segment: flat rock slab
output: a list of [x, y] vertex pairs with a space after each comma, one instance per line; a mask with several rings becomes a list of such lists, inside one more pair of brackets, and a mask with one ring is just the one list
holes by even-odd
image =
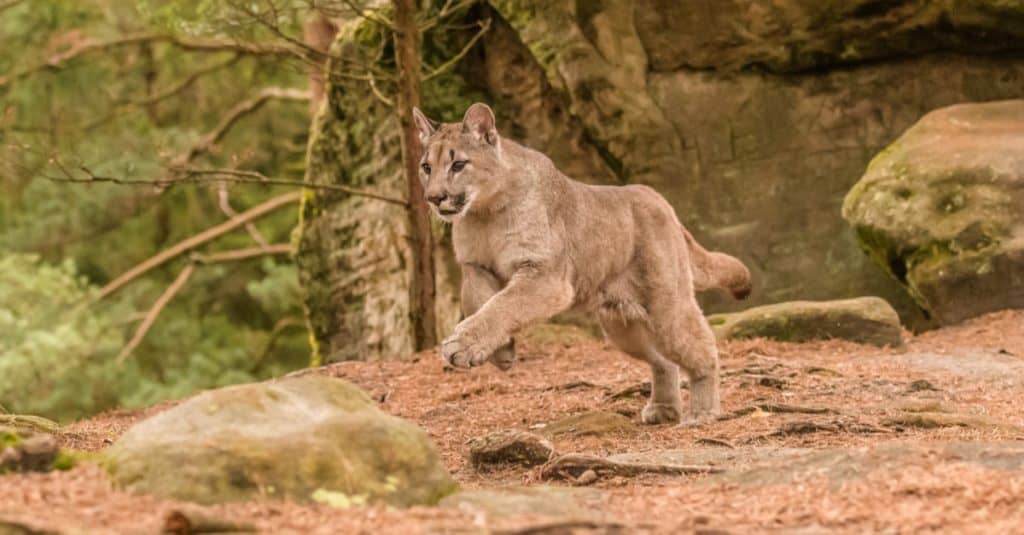
[[824, 477], [833, 485], [837, 486], [847, 481], [861, 478], [874, 471], [890, 471], [895, 473], [907, 466], [914, 465], [932, 467], [942, 464], [965, 463], [998, 470], [1017, 471], [1024, 469], [1024, 443], [1009, 441], [977, 442], [921, 443], [894, 441], [860, 448], [840, 448], [815, 451], [797, 455], [786, 455], [776, 459], [769, 459], [745, 469], [731, 469], [725, 473], [706, 479], [710, 483], [728, 483], [753, 486], [782, 485], [794, 483], [814, 477]]
[[440, 506], [463, 510], [480, 511], [492, 516], [536, 515], [567, 518], [593, 518], [601, 516], [602, 492], [595, 489], [541, 486], [469, 490], [460, 492], [447, 497], [441, 501]]
[[902, 363], [926, 373], [933, 372], [946, 372], [968, 379], [981, 380], [993, 383], [1000, 383], [1009, 385], [1024, 384], [1024, 358], [1012, 355], [977, 351], [971, 351], [951, 355], [932, 353], [909, 353], [887, 357]]
[[576, 437], [594, 435], [601, 435], [626, 431], [635, 430], [637, 426], [630, 419], [616, 412], [604, 411], [596, 411], [574, 415], [551, 422], [536, 431], [547, 438]]
[[217, 503], [271, 497], [307, 502], [328, 496], [332, 502], [358, 503], [377, 502], [395, 506], [432, 504], [457, 489], [434, 446], [421, 428], [379, 410], [364, 392], [344, 380], [311, 375], [264, 383], [250, 384], [208, 391], [135, 425], [106, 452], [106, 464], [115, 482], [133, 491], [204, 503]]
[[816, 340], [839, 339], [880, 346], [902, 346], [901, 325], [897, 313], [885, 300], [875, 297], [863, 297], [852, 299], [833, 301], [795, 301], [757, 307], [734, 313], [713, 315], [708, 318], [718, 340], [746, 339], [762, 337], [775, 340], [791, 342], [802, 342]]
[[917, 412], [906, 412], [900, 415], [893, 416], [883, 419], [882, 425], [890, 427], [928, 429], [934, 429], [950, 427], [957, 427], [973, 429], [1011, 430], [1019, 430], [1020, 428], [1007, 422], [998, 420], [981, 415], [941, 412], [919, 411]]

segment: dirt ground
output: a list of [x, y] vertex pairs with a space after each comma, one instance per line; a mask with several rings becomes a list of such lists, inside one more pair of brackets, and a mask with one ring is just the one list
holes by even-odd
[[[632, 454], [645, 461], [673, 456], [688, 463], [725, 469], [714, 475], [615, 477], [602, 479], [579, 491], [572, 513], [558, 514], [536, 508], [504, 513], [470, 506], [422, 507], [399, 511], [375, 507], [346, 510], [277, 502], [257, 502], [205, 508], [211, 515], [248, 524], [267, 533], [562, 533], [941, 532], [1024, 533], [1024, 417], [1020, 411], [1024, 389], [1024, 311], [997, 313], [908, 339], [905, 348], [885, 349], [838, 342], [787, 344], [756, 340], [721, 344], [723, 410], [735, 417], [695, 427], [639, 425], [643, 395], [613, 395], [649, 379], [646, 366], [583, 334], [542, 327], [519, 345], [520, 361], [507, 373], [489, 366], [469, 371], [445, 370], [436, 356], [427, 352], [405, 362], [343, 363], [311, 371], [346, 378], [366, 389], [387, 412], [415, 421], [430, 433], [454, 477], [468, 490], [532, 486], [574, 487], [575, 482], [541, 480], [541, 469], [514, 467], [479, 471], [468, 462], [469, 439], [503, 429], [538, 430], [546, 423], [581, 412], [610, 411], [629, 416], [636, 425], [594, 436], [560, 436], [553, 440], [557, 453]], [[86, 463], [68, 472], [0, 476], [0, 519], [43, 530], [95, 533], [159, 533], [168, 513], [186, 504], [116, 491], [97, 466]], [[142, 410], [113, 412], [67, 426], [60, 437], [65, 446], [92, 451], [104, 448], [134, 422], [172, 404]], [[772, 412], [781, 407], [812, 409], [817, 413]]]

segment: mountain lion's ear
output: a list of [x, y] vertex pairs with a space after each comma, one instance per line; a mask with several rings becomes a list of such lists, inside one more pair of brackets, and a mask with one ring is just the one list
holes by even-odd
[[492, 145], [497, 145], [498, 141], [498, 134], [495, 125], [495, 117], [493, 112], [489, 106], [483, 103], [475, 103], [468, 108], [463, 119], [463, 131], [474, 135]]
[[425, 145], [430, 136], [435, 132], [435, 124], [421, 112], [418, 107], [413, 107], [413, 117], [418, 131], [421, 144]]

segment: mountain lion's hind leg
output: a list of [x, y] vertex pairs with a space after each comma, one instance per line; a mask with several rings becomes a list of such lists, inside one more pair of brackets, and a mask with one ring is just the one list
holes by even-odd
[[698, 424], [711, 420], [720, 413], [719, 382], [719, 366], [717, 348], [714, 334], [702, 313], [694, 297], [692, 295], [675, 303], [663, 310], [661, 314], [652, 315], [651, 320], [655, 344], [662, 355], [679, 366], [689, 376], [690, 410], [686, 424]]
[[675, 423], [680, 421], [682, 413], [682, 406], [679, 388], [679, 370], [677, 365], [667, 360], [658, 353], [648, 328], [642, 321], [634, 321], [624, 322], [617, 318], [602, 318], [601, 325], [608, 339], [626, 354], [634, 358], [648, 362], [652, 371], [652, 391], [650, 399], [641, 414], [642, 421], [648, 424]]
[[[468, 317], [476, 312], [489, 299], [502, 289], [501, 283], [493, 274], [486, 270], [472, 265], [464, 265], [462, 271], [461, 305], [463, 317]], [[514, 348], [515, 342], [513, 338], [508, 344], [498, 349], [490, 356], [489, 361], [503, 371], [510, 369], [516, 360]]]

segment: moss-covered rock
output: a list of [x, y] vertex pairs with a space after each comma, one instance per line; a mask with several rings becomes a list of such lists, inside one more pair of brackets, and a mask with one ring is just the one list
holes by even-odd
[[457, 488], [425, 432], [410, 423], [380, 411], [360, 389], [342, 380], [313, 375], [266, 383], [244, 385], [209, 391], [135, 425], [108, 450], [104, 460], [114, 481], [129, 490], [203, 503], [239, 501], [261, 496], [305, 502], [342, 495], [351, 503], [379, 502], [399, 506], [434, 503]]
[[1024, 100], [950, 106], [930, 113], [873, 159], [863, 177], [846, 196], [842, 214], [854, 227], [861, 246], [880, 266], [905, 286], [920, 305], [944, 325], [995, 310], [1024, 307], [1024, 121]]
[[885, 300], [875, 297], [865, 297], [847, 300], [819, 302], [807, 301], [796, 301], [756, 307], [737, 313], [713, 315], [708, 318], [718, 340], [744, 339], [761, 337], [788, 342], [801, 342], [813, 340], [839, 339], [882, 346], [898, 346], [902, 344], [900, 321], [895, 311]]
[[63, 470], [71, 468], [75, 464], [76, 456], [70, 452], [62, 451], [58, 446], [57, 441], [50, 431], [29, 426], [6, 425], [0, 422], [0, 474], [11, 472], [41, 472], [53, 470]]

